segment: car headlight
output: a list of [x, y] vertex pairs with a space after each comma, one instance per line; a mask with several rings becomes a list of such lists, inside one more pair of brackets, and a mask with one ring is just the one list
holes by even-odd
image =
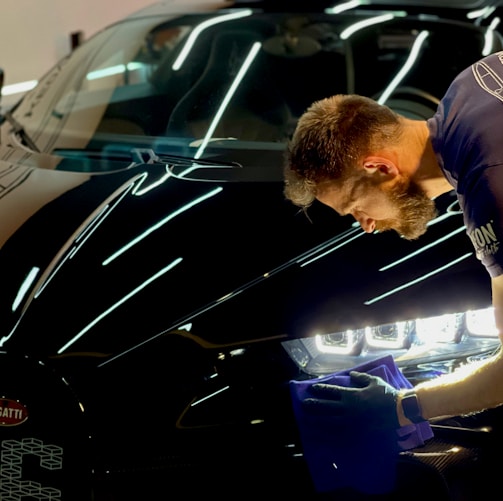
[[451, 343], [460, 343], [464, 332], [464, 314], [448, 314], [422, 319], [415, 320], [416, 334], [418, 341], [422, 344], [430, 344], [436, 342]]
[[498, 331], [495, 324], [493, 308], [485, 308], [487, 309], [469, 311], [465, 315], [467, 329], [472, 336], [489, 336], [498, 337]]
[[364, 332], [361, 330], [349, 330], [323, 335], [315, 335], [315, 345], [320, 352], [325, 353], [344, 355], [350, 355], [360, 353], [362, 343], [364, 336]]
[[494, 318], [493, 308], [484, 309], [397, 322], [340, 332], [320, 333], [309, 337], [287, 341], [282, 344], [290, 356], [302, 370], [311, 375], [321, 375], [347, 369], [386, 354], [391, 354], [401, 369], [436, 366], [435, 374], [450, 371], [459, 363], [493, 352], [500, 344]]
[[408, 348], [410, 345], [414, 323], [409, 321], [403, 321], [372, 327], [367, 327], [365, 330], [365, 338], [367, 346], [377, 349], [397, 349]]

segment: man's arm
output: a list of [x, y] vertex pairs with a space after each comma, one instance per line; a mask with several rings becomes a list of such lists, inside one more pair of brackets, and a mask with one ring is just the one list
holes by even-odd
[[500, 340], [503, 340], [503, 275], [491, 279], [492, 291], [492, 302], [495, 312], [495, 316], [496, 326], [500, 334]]
[[[500, 349], [497, 354], [492, 357], [477, 363], [469, 364], [448, 375], [441, 376], [433, 380], [419, 384], [415, 388], [422, 416], [427, 419], [446, 416], [468, 414], [481, 411], [485, 409], [495, 407], [503, 403], [503, 353]], [[503, 275], [492, 279], [492, 299], [496, 323], [501, 342], [503, 338]], [[401, 403], [401, 394], [397, 400], [397, 414], [401, 425], [410, 424], [410, 421], [405, 418]]]

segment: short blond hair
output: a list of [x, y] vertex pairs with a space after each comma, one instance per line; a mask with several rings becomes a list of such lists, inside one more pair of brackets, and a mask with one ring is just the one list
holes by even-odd
[[322, 183], [335, 182], [347, 176], [358, 160], [375, 148], [396, 142], [401, 134], [400, 116], [385, 105], [381, 105], [371, 98], [352, 94], [339, 94], [314, 102], [300, 118], [287, 148], [284, 171], [284, 195], [296, 205], [306, 207], [312, 203], [316, 195], [316, 188]]

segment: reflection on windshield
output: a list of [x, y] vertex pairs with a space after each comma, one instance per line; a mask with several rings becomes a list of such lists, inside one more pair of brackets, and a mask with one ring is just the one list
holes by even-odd
[[[286, 144], [299, 117], [313, 101], [338, 93], [357, 93], [379, 99], [400, 113], [416, 118], [427, 118], [434, 112], [439, 99], [456, 73], [478, 59], [487, 46], [487, 30], [477, 29], [467, 20], [467, 26], [433, 23], [427, 19], [410, 19], [403, 12], [361, 11], [355, 24], [355, 5], [350, 16], [343, 11], [311, 14], [262, 13], [244, 9], [194, 16], [138, 18], [112, 26], [90, 39], [49, 72], [20, 104], [13, 115], [34, 147], [44, 152], [85, 150], [99, 152], [121, 144], [132, 145], [136, 148], [151, 148], [158, 154], [171, 154], [199, 158], [210, 157], [215, 141], [238, 144]], [[450, 60], [449, 68], [438, 62]], [[198, 144], [197, 152], [189, 146]]]

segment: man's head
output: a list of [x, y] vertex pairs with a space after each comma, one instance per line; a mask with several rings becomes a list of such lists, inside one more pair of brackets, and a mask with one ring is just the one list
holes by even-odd
[[427, 197], [423, 191], [401, 168], [400, 163], [404, 146], [404, 119], [390, 109], [369, 98], [356, 95], [338, 95], [315, 102], [301, 117], [288, 147], [285, 168], [285, 197], [298, 206], [307, 208], [316, 198], [341, 214], [352, 214], [366, 232], [394, 229], [408, 240], [418, 238], [426, 229], [426, 225], [436, 214], [434, 202]]

